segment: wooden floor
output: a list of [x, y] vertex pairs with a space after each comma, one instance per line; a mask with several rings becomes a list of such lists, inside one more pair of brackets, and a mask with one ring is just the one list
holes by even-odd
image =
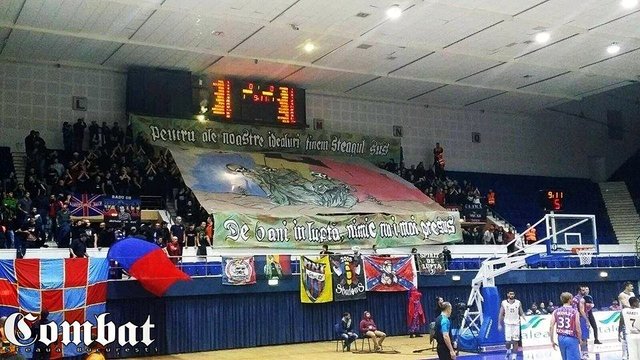
[[[365, 352], [355, 352], [352, 344], [352, 353], [336, 351], [336, 342], [322, 342], [250, 348], [228, 350], [160, 356], [153, 358], [171, 360], [194, 360], [205, 359], [228, 360], [235, 359], [255, 360], [280, 359], [284, 360], [291, 359], [336, 360], [337, 357], [341, 360], [356, 359], [362, 360], [367, 359], [395, 359], [399, 360], [410, 359], [434, 359], [438, 357], [430, 350], [419, 353], [412, 353], [417, 349], [430, 348], [428, 335], [420, 338], [411, 338], [407, 336], [387, 338], [383, 344], [385, 353], [369, 353], [366, 339], [364, 343]], [[359, 351], [363, 340], [357, 339], [357, 345]], [[389, 354], [393, 350], [400, 354]]]

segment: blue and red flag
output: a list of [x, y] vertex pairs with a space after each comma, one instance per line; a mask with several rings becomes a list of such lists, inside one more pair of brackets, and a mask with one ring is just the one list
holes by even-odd
[[103, 199], [103, 195], [83, 194], [73, 194], [70, 200], [69, 209], [71, 216], [82, 217], [103, 216], [104, 210]]
[[367, 291], [384, 291], [388, 292], [395, 291], [407, 291], [414, 287], [417, 287], [417, 274], [415, 268], [413, 256], [391, 257], [369, 256], [363, 256]]
[[108, 258], [117, 261], [119, 265], [140, 282], [141, 286], [151, 293], [157, 296], [163, 296], [166, 291], [177, 282], [190, 280], [189, 276], [177, 268], [169, 259], [163, 249], [152, 243], [135, 238], [126, 238], [117, 242], [109, 249]]
[[[83, 323], [87, 320], [96, 326], [96, 316], [106, 312], [108, 265], [107, 258], [81, 258], [79, 259], [32, 259], [0, 260], [0, 316], [7, 316], [17, 312], [39, 314], [44, 308], [50, 312], [49, 319], [60, 325], [63, 321]], [[51, 345], [51, 359], [76, 356], [82, 354], [81, 348], [72, 343], [67, 346], [62, 346], [59, 342]], [[31, 349], [21, 348], [20, 353], [29, 359], [33, 354]]]

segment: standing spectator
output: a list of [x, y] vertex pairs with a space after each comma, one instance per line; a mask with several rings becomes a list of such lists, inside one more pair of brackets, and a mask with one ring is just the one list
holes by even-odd
[[96, 122], [97, 121], [92, 121], [88, 128], [89, 137], [90, 149], [96, 149], [100, 144], [100, 128]]
[[36, 135], [36, 131], [32, 129], [27, 137], [26, 136], [24, 141], [25, 147], [25, 151], [27, 155], [27, 156], [31, 156], [33, 154], [34, 148], [35, 139]]
[[598, 328], [597, 323], [593, 314], [593, 310], [595, 306], [593, 298], [590, 294], [590, 290], [588, 286], [585, 289], [585, 293], [584, 297], [585, 303], [585, 309], [587, 313], [589, 323], [594, 333], [594, 344], [603, 344], [599, 340]]
[[525, 232], [525, 237], [526, 243], [530, 245], [531, 244], [535, 243], [537, 240], [536, 230], [535, 227], [531, 228], [531, 224], [529, 223], [527, 223], [526, 228], [529, 229], [529, 230]]
[[472, 231], [471, 236], [473, 240], [472, 244], [481, 244], [482, 242], [482, 236], [479, 231], [479, 229], [476, 225], [476, 227], [474, 227]]
[[207, 230], [209, 226], [206, 222], [202, 222], [200, 226], [196, 230], [197, 255], [202, 256], [206, 258], [207, 252], [207, 246], [212, 246], [212, 238]]
[[68, 209], [68, 204], [64, 203], [60, 211], [58, 211], [56, 220], [58, 228], [57, 235], [57, 242], [59, 248], [68, 248], [70, 243], [71, 223], [71, 215]]
[[73, 126], [73, 145], [74, 151], [78, 152], [82, 152], [83, 146], [84, 137], [84, 133], [86, 126], [86, 125], [83, 118], [79, 118], [75, 124]]
[[72, 153], [73, 145], [73, 129], [71, 125], [66, 120], [63, 124], [62, 132], [63, 136], [63, 141], [64, 149], [65, 153], [67, 156]]
[[70, 248], [70, 256], [73, 258], [88, 258], [87, 252], [86, 251], [87, 247], [85, 242], [87, 238], [86, 236], [81, 236], [79, 237], [74, 239], [72, 244]]
[[110, 146], [109, 148], [110, 142], [111, 130], [106, 122], [103, 122], [101, 128], [101, 145], [109, 150], [111, 150]]
[[106, 223], [102, 222], [101, 222], [99, 226], [98, 237], [98, 247], [101, 248], [109, 247], [113, 244], [114, 240], [114, 234], [112, 230], [108, 229], [107, 230]]
[[440, 145], [440, 143], [436, 143], [436, 145], [433, 151], [434, 162], [433, 162], [435, 177], [438, 179], [442, 179], [444, 176], [444, 169], [445, 165], [444, 154], [444, 150]]
[[177, 237], [179, 243], [181, 247], [185, 247], [185, 227], [180, 216], [176, 217], [176, 222], [170, 228], [170, 236], [173, 237]]
[[408, 309], [407, 317], [408, 327], [410, 338], [417, 337], [423, 337], [420, 333], [420, 327], [426, 323], [426, 319], [423, 308], [421, 303], [421, 299], [422, 295], [417, 288], [413, 287], [409, 292]]
[[168, 243], [165, 249], [165, 251], [169, 257], [170, 261], [175, 265], [177, 265], [180, 259], [181, 251], [182, 250], [180, 245], [176, 236], [172, 236], [171, 238], [171, 242]]
[[496, 196], [495, 192], [491, 189], [489, 189], [489, 191], [487, 195], [487, 203], [488, 207], [492, 209], [495, 207], [496, 203]]
[[330, 255], [335, 253], [331, 251], [329, 251], [329, 248], [327, 244], [323, 244], [322, 247], [322, 251], [321, 249], [320, 255]]
[[452, 257], [451, 252], [447, 247], [448, 246], [444, 246], [441, 255], [443, 259], [445, 268], [445, 270], [448, 270], [452, 261]]
[[[187, 228], [185, 231], [185, 236], [184, 234], [186, 244], [184, 245], [188, 248], [189, 247], [195, 247], [196, 245], [196, 239], [198, 235], [198, 232], [196, 231], [195, 224], [191, 223]], [[201, 227], [202, 227], [203, 232], [204, 230], [205, 223], [203, 222]]]
[[504, 229], [503, 227], [498, 227], [494, 232], [494, 238], [497, 245], [503, 245], [504, 240], [505, 236]]
[[444, 206], [446, 201], [445, 194], [442, 188], [438, 187], [435, 193], [434, 197], [434, 201], [442, 206]]
[[482, 239], [484, 244], [486, 245], [491, 244], [495, 244], [495, 240], [493, 230], [493, 225], [490, 225], [485, 231]]

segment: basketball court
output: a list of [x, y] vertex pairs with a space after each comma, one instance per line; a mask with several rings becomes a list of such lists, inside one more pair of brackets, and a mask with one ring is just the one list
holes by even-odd
[[[435, 352], [430, 350], [428, 342], [428, 335], [421, 338], [411, 339], [405, 336], [399, 337], [390, 337], [386, 339], [383, 353], [369, 353], [366, 341], [364, 342], [365, 350], [360, 352], [362, 340], [357, 341], [358, 351], [348, 352], [336, 351], [336, 341], [276, 346], [271, 346], [241, 349], [223, 350], [218, 351], [160, 356], [154, 358], [170, 360], [194, 360], [214, 358], [220, 360], [242, 359], [249, 360], [261, 360], [267, 358], [290, 359], [301, 359], [334, 360], [338, 357], [342, 359], [395, 359], [399, 360], [410, 359], [437, 359]], [[590, 360], [620, 360], [622, 356], [620, 348], [621, 344], [617, 342], [607, 342], [595, 347], [590, 343]], [[542, 348], [526, 349], [518, 356], [517, 360], [560, 360], [560, 353], [548, 347]], [[460, 353], [457, 359], [472, 360], [503, 360], [505, 356], [505, 351], [496, 351], [496, 352], [480, 354]], [[414, 350], [428, 348], [429, 349], [419, 353], [413, 353]]]

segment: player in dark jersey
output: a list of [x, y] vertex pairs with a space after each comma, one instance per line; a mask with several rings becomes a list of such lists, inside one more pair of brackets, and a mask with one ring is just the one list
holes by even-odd
[[[571, 304], [573, 296], [567, 292], [563, 292], [560, 298], [563, 305], [554, 311], [552, 315], [549, 333], [553, 348], [559, 347], [561, 354], [562, 360], [581, 360], [581, 355], [580, 346], [582, 337], [580, 323], [580, 314]], [[557, 344], [554, 340], [554, 329], [558, 339]]]

